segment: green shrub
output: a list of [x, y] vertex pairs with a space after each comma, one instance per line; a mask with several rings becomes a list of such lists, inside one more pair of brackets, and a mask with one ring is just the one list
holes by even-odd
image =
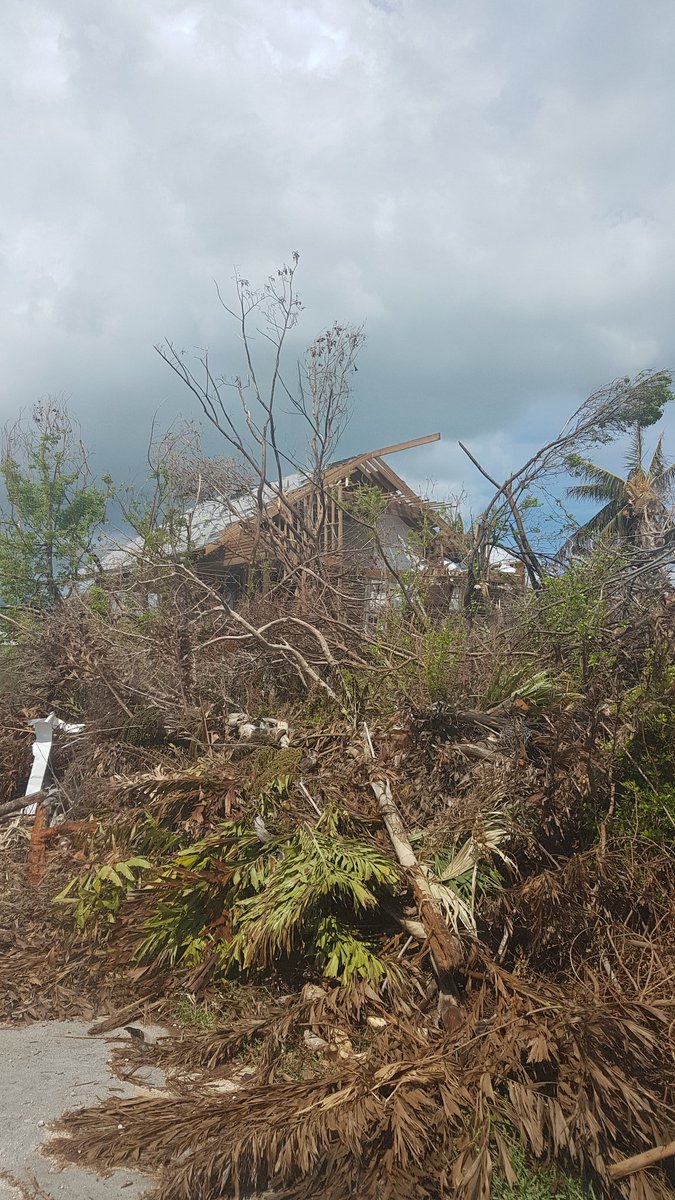
[[108, 863], [93, 867], [80, 876], [73, 878], [54, 899], [55, 904], [67, 905], [73, 908], [75, 923], [79, 931], [87, 928], [90, 933], [94, 933], [103, 925], [113, 925], [124, 898], [140, 886], [144, 872], [152, 869], [152, 863], [140, 856], [133, 856], [125, 860]]
[[617, 823], [620, 828], [634, 836], [670, 846], [675, 839], [675, 784], [664, 782], [655, 787], [629, 779], [623, 783], [621, 797], [617, 805]]
[[527, 617], [532, 648], [538, 645], [545, 654], [552, 652], [564, 662], [572, 677], [579, 681], [585, 681], [593, 668], [613, 663], [613, 650], [605, 642], [605, 631], [607, 623], [607, 604], [604, 590], [609, 570], [606, 554], [599, 552], [590, 558], [572, 567], [563, 574], [545, 580], [542, 588], [529, 607]]
[[449, 699], [452, 695], [458, 667], [466, 640], [466, 628], [462, 618], [454, 613], [438, 626], [430, 624], [424, 634], [423, 653], [424, 678], [429, 700], [433, 703]]

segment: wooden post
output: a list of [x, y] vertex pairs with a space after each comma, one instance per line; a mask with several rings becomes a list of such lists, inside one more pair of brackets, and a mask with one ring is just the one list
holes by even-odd
[[37, 808], [32, 829], [28, 859], [27, 878], [29, 885], [36, 886], [40, 883], [43, 874], [46, 854], [45, 843], [47, 810], [45, 804], [39, 804]]

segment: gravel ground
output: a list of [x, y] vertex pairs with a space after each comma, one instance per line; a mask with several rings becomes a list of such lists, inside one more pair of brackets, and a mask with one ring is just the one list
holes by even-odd
[[[152, 1181], [134, 1171], [118, 1171], [108, 1178], [102, 1178], [77, 1167], [60, 1168], [39, 1151], [49, 1137], [48, 1124], [69, 1109], [90, 1106], [108, 1097], [123, 1097], [138, 1094], [139, 1088], [112, 1076], [108, 1063], [111, 1049], [108, 1038], [87, 1037], [87, 1024], [54, 1021], [0, 1028], [0, 1200], [120, 1200], [137, 1200], [151, 1185]], [[144, 1086], [161, 1086], [161, 1073], [145, 1071], [141, 1076]], [[146, 1028], [146, 1036], [150, 1037], [162, 1031]]]

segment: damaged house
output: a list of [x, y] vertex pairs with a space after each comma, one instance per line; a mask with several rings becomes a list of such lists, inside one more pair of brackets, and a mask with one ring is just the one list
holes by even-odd
[[[231, 499], [219, 498], [199, 502], [186, 515], [178, 549], [200, 577], [210, 582], [234, 605], [250, 590], [280, 586], [300, 589], [319, 563], [323, 576], [339, 582], [343, 594], [369, 612], [376, 611], [400, 585], [401, 577], [413, 570], [422, 573], [447, 604], [457, 588], [461, 558], [460, 539], [454, 527], [399, 476], [385, 460], [396, 453], [439, 440], [440, 434], [432, 435], [368, 451], [328, 464], [319, 481], [300, 471]], [[102, 559], [105, 571], [125, 573], [144, 557], [144, 540], [137, 536], [110, 550]]]
[[[440, 440], [437, 433], [368, 451], [326, 465], [319, 480], [299, 471], [229, 499], [223, 497], [202, 501], [185, 514], [177, 551], [200, 577], [218, 590], [231, 606], [237, 606], [248, 593], [282, 588], [301, 595], [313, 578], [331, 582], [349, 618], [369, 622], [395, 597], [401, 597], [411, 571], [423, 585], [427, 605], [439, 612], [459, 606], [467, 578], [463, 565], [467, 542], [460, 528], [415, 492], [386, 460], [397, 453]], [[139, 536], [108, 552], [103, 559], [104, 570], [125, 573], [144, 557], [144, 541]], [[513, 564], [495, 564], [497, 575], [513, 573]]]

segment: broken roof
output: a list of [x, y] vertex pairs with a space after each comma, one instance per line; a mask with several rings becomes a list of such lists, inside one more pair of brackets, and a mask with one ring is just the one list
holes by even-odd
[[[178, 539], [178, 552], [193, 550], [208, 554], [214, 552], [230, 539], [235, 527], [241, 526], [259, 511], [258, 497], [252, 492], [232, 500], [220, 499], [201, 501], [185, 513], [185, 529]], [[334, 485], [359, 469], [363, 474], [383, 477], [405, 502], [418, 509], [426, 503], [382, 460], [385, 456], [440, 440], [440, 432], [373, 450], [330, 463], [326, 468], [323, 477], [325, 486]], [[282, 478], [280, 482], [264, 484], [262, 497], [263, 507], [268, 512], [277, 510], [284, 501], [295, 503], [311, 490], [313, 483], [311, 473], [298, 470]], [[103, 570], [123, 569], [131, 565], [143, 554], [144, 539], [139, 535], [113, 544], [100, 556]]]

